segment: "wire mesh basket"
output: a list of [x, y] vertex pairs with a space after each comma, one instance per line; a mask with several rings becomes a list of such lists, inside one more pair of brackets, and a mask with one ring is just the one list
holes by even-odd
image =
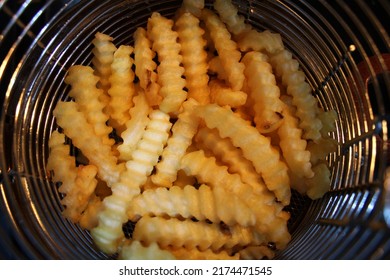
[[[259, 30], [268, 29], [281, 34], [285, 45], [299, 62], [321, 107], [336, 110], [338, 117], [333, 135], [339, 144], [338, 150], [327, 158], [332, 175], [330, 188], [323, 198], [313, 201], [294, 193], [288, 209], [291, 214], [289, 226], [292, 236], [289, 246], [275, 256], [279, 259], [388, 259], [390, 255], [390, 194], [389, 171], [390, 156], [389, 147], [390, 95], [388, 19], [390, 15], [389, 1], [324, 1], [263, 0], [259, 1], [234, 1], [248, 22]], [[29, 0], [25, 1], [3, 0], [0, 4], [0, 100], [3, 105], [0, 118], [1, 149], [0, 154], [0, 223], [0, 257], [28, 259], [105, 259], [110, 257], [95, 249], [89, 233], [63, 218], [59, 192], [47, 177], [48, 139], [55, 125], [52, 111], [59, 100], [66, 100], [68, 91], [64, 79], [68, 68], [74, 64], [89, 65], [92, 59], [91, 42], [96, 31], [103, 32], [115, 38], [115, 44], [132, 44], [132, 34], [138, 26], [144, 26], [153, 10], [172, 17], [182, 1], [129, 1]]]

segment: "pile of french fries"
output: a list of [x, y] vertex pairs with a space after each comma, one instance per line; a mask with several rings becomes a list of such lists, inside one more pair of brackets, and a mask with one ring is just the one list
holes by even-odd
[[[337, 143], [329, 135], [335, 128], [336, 112], [321, 109], [297, 61], [284, 46], [281, 36], [268, 30], [258, 31], [245, 21], [231, 1], [215, 0], [212, 8], [206, 8], [203, 0], [185, 0], [173, 18], [167, 18], [157, 12], [151, 14], [145, 27], [139, 27], [134, 34], [134, 44], [115, 46], [113, 37], [97, 32], [93, 41], [93, 59], [91, 65], [75, 65], [70, 67], [65, 82], [69, 87], [70, 100], [58, 102], [53, 112], [59, 129], [52, 132], [49, 142], [50, 151], [47, 167], [63, 198], [64, 216], [89, 231], [97, 248], [105, 253], [125, 259], [252, 259], [273, 258], [276, 250], [284, 250], [291, 238], [287, 225], [290, 214], [283, 209], [290, 203], [292, 189], [313, 199], [321, 198], [330, 187], [330, 173], [326, 159], [328, 154], [335, 151]], [[123, 225], [130, 221], [135, 224], [131, 237], [125, 236]], [[77, 148], [82, 157], [71, 154], [71, 145]]]

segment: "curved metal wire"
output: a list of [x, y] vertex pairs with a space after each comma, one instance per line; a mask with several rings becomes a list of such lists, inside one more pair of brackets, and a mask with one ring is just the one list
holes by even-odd
[[[331, 189], [322, 199], [313, 202], [294, 194], [290, 209], [292, 216], [290, 226], [293, 238], [288, 248], [276, 256], [285, 259], [362, 259], [390, 257], [389, 202], [389, 188], [384, 187], [386, 170], [389, 166], [389, 94], [390, 84], [388, 55], [390, 51], [386, 22], [390, 14], [388, 1], [325, 1], [270, 1], [243, 1], [235, 1], [248, 21], [260, 30], [266, 28], [282, 34], [285, 44], [299, 61], [317, 98], [324, 109], [334, 109], [338, 112], [337, 129], [333, 136], [340, 144], [338, 151], [327, 158], [333, 174]], [[47, 178], [45, 166], [48, 153], [48, 138], [55, 125], [51, 112], [58, 101], [67, 98], [67, 88], [63, 82], [67, 69], [73, 64], [88, 64], [91, 60], [91, 40], [97, 31], [108, 33], [115, 38], [115, 44], [131, 43], [133, 32], [137, 26], [144, 25], [151, 12], [157, 10], [168, 16], [172, 15], [181, 1], [90, 1], [81, 3], [75, 0], [53, 1], [0, 1], [0, 100], [3, 104], [0, 119], [0, 221], [4, 227], [0, 237], [6, 236], [6, 258], [84, 259], [110, 258], [95, 249], [88, 233], [64, 219], [61, 214], [60, 194]]]

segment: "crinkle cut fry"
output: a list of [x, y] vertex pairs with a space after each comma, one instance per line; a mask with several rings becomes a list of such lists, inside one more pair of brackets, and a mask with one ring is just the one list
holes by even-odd
[[208, 220], [214, 223], [220, 223], [221, 221], [230, 226], [237, 224], [244, 226], [253, 226], [255, 223], [255, 217], [247, 205], [236, 196], [229, 195], [223, 188], [211, 188], [206, 185], [202, 185], [198, 188], [188, 185], [183, 188], [174, 186], [169, 189], [163, 188], [150, 189], [145, 191], [140, 195], [134, 198], [128, 209], [128, 216], [130, 220], [135, 221], [139, 218], [146, 215], [151, 216], [161, 216], [180, 217], [188, 219], [194, 218], [200, 221]]
[[263, 244], [264, 239], [247, 227], [243, 227], [238, 225], [229, 227], [228, 234], [222, 231], [219, 224], [211, 224], [204, 222], [195, 222], [191, 220], [165, 219], [161, 217], [152, 217], [144, 216], [136, 223], [133, 234], [133, 239], [140, 241], [146, 244], [157, 242], [162, 249], [170, 247], [177, 249], [183, 247], [189, 249], [198, 248], [201, 252], [210, 249], [215, 252], [219, 252], [220, 249], [242, 248], [248, 245], [258, 245]]
[[58, 125], [64, 130], [64, 134], [72, 140], [73, 145], [80, 149], [83, 154], [88, 158], [89, 162], [98, 168], [98, 176], [110, 186], [119, 179], [121, 168], [117, 164], [117, 158], [112, 154], [111, 147], [108, 145], [103, 143], [102, 138], [96, 135], [92, 126], [87, 121], [83, 113], [79, 111], [77, 103], [72, 101], [68, 102], [58, 102], [53, 112]]
[[221, 106], [228, 106], [232, 108], [238, 108], [241, 106], [245, 105], [247, 100], [247, 96], [246, 92], [242, 91], [233, 91], [230, 87], [226, 86], [224, 82], [218, 79], [214, 79], [209, 82], [210, 94], [210, 99], [211, 103], [215, 103]]
[[322, 121], [318, 118], [319, 110], [317, 99], [312, 94], [312, 90], [309, 84], [305, 80], [305, 73], [299, 69], [299, 62], [292, 57], [292, 53], [285, 49], [270, 56], [270, 62], [275, 72], [275, 75], [282, 79], [282, 83], [287, 89], [287, 93], [293, 97], [292, 102], [296, 109], [296, 115], [300, 120], [299, 125], [304, 131], [303, 137], [306, 139], [317, 140], [321, 137], [320, 131], [322, 127]]
[[92, 165], [82, 166], [76, 167], [75, 158], [70, 155], [70, 146], [65, 143], [65, 135], [57, 131], [53, 131], [49, 140], [49, 145], [50, 151], [47, 166], [48, 169], [54, 173], [52, 178], [54, 182], [62, 182], [58, 190], [66, 196], [61, 200], [61, 204], [66, 207], [63, 213], [64, 215], [75, 223], [79, 222], [83, 211], [87, 208], [89, 199], [92, 195], [96, 187], [97, 183], [95, 177], [97, 173], [97, 168]]
[[229, 137], [234, 145], [242, 149], [244, 156], [252, 162], [257, 172], [261, 174], [268, 188], [275, 193], [278, 200], [284, 205], [288, 205], [291, 197], [291, 192], [289, 183], [288, 170], [286, 164], [282, 161], [278, 150], [271, 146], [270, 139], [260, 134], [257, 129], [249, 124], [244, 120], [234, 114], [230, 109], [222, 108], [215, 104], [199, 106], [197, 113], [205, 122], [206, 126], [210, 128], [217, 128], [221, 137]]
[[245, 18], [241, 15], [238, 14], [238, 10], [236, 6], [233, 4], [231, 0], [215, 0], [214, 3], [214, 7], [223, 22], [227, 25], [228, 29], [232, 34], [236, 36], [241, 34], [251, 28], [249, 25], [245, 23]]
[[79, 222], [79, 224], [83, 229], [90, 230], [95, 227], [97, 226], [98, 222], [97, 213], [99, 213], [103, 208], [102, 199], [95, 194], [92, 194], [88, 202], [87, 208], [85, 210], [81, 215]]
[[255, 193], [249, 185], [243, 183], [238, 174], [230, 174], [227, 170], [228, 167], [217, 165], [215, 157], [206, 157], [203, 150], [187, 153], [182, 160], [182, 169], [189, 175], [196, 176], [199, 182], [206, 184], [213, 188], [223, 187], [228, 192], [239, 197], [252, 210], [256, 217], [256, 224], [254, 227], [258, 233], [265, 236], [267, 241], [274, 242], [280, 250], [285, 247], [290, 240], [291, 237], [288, 231], [287, 225], [288, 215], [282, 211], [283, 207], [282, 205], [274, 201], [274, 196], [264, 193], [260, 195]]
[[141, 188], [151, 173], [159, 158], [166, 143], [171, 125], [169, 119], [169, 115], [159, 110], [154, 110], [149, 115], [150, 121], [136, 149], [132, 154], [132, 160], [126, 162], [126, 170], [122, 172], [120, 178], [112, 187], [112, 195], [107, 197], [103, 200], [104, 210], [98, 214], [99, 222], [98, 226], [91, 231], [94, 241], [103, 252], [111, 254], [116, 253], [119, 245], [122, 241], [124, 237], [122, 226], [128, 220], [126, 212], [129, 204], [133, 198], [141, 192]]
[[184, 67], [184, 74], [186, 78], [186, 87], [188, 90], [188, 98], [192, 98], [196, 100], [201, 104], [205, 104], [209, 103], [209, 93], [208, 84], [209, 78], [208, 74], [207, 53], [204, 48], [205, 48], [206, 42], [203, 38], [204, 30], [199, 26], [200, 22], [198, 18], [189, 13], [184, 13], [176, 20], [175, 24], [178, 34], [181, 47], [181, 53], [183, 60], [182, 62]]
[[112, 128], [106, 124], [110, 117], [104, 112], [105, 104], [100, 100], [100, 96], [103, 94], [102, 90], [97, 88], [96, 85], [99, 79], [93, 72], [94, 72], [92, 68], [88, 66], [74, 65], [69, 68], [68, 74], [65, 79], [65, 83], [71, 86], [71, 89], [68, 95], [74, 98], [80, 109], [84, 114], [88, 122], [92, 125], [97, 136], [100, 136], [105, 144], [112, 146], [114, 144], [114, 140], [109, 138], [109, 134], [112, 132]]
[[221, 63], [228, 79], [227, 82], [233, 90], [241, 90], [243, 86], [245, 78], [244, 73], [244, 64], [240, 62], [241, 58], [241, 54], [238, 48], [236, 43], [232, 40], [229, 32], [226, 27], [220, 19], [215, 13], [208, 9], [203, 9], [202, 14], [202, 18], [205, 23], [206, 27], [209, 31], [211, 37], [219, 56], [221, 60]]
[[280, 91], [278, 86], [277, 86], [275, 77], [272, 72], [272, 67], [267, 61], [267, 56], [259, 52], [247, 52], [241, 61], [245, 64], [245, 68], [244, 72], [249, 90], [249, 93], [253, 101], [253, 109], [255, 113], [254, 120], [257, 129], [262, 133], [268, 133], [276, 130], [280, 126], [283, 121], [283, 111], [284, 105], [280, 98]]
[[217, 129], [210, 129], [206, 127], [201, 127], [198, 131], [195, 137], [196, 146], [203, 150], [210, 150], [215, 156], [217, 158], [227, 166], [230, 173], [235, 173], [239, 174], [243, 182], [253, 187], [255, 193], [261, 194], [262, 193], [268, 191], [261, 177], [256, 171], [250, 161], [244, 157], [241, 150], [234, 146], [229, 138], [221, 138]]
[[138, 27], [134, 33], [134, 53], [135, 73], [139, 80], [140, 87], [143, 89], [148, 102], [151, 107], [158, 106], [161, 102], [162, 98], [159, 92], [160, 87], [157, 81], [158, 80], [156, 71], [157, 67], [157, 63], [153, 60], [156, 54], [152, 49], [152, 44], [147, 35], [146, 30], [142, 27]]
[[203, 0], [184, 0], [182, 1], [182, 5], [177, 11], [177, 15], [178, 17], [183, 14], [188, 12], [199, 18], [201, 17], [201, 13], [205, 5], [205, 1]]
[[122, 143], [117, 146], [119, 153], [119, 159], [125, 161], [131, 160], [132, 158], [131, 154], [136, 148], [137, 144], [141, 138], [149, 121], [149, 117], [148, 116], [151, 109], [148, 104], [145, 94], [141, 91], [138, 95], [133, 98], [134, 105], [129, 112], [130, 116], [130, 120], [127, 121], [125, 125], [126, 127], [124, 131], [120, 135], [123, 141]]
[[112, 42], [113, 38], [106, 34], [100, 33], [102, 32], [97, 32], [92, 42], [93, 46], [92, 53], [93, 53], [92, 64], [96, 74], [99, 78], [98, 87], [102, 89], [104, 93], [100, 96], [100, 100], [105, 104], [105, 112], [108, 113], [108, 106], [110, 98], [107, 92], [110, 86], [109, 78], [111, 74], [111, 68], [110, 66], [113, 60], [114, 54], [116, 50], [116, 46]]
[[156, 173], [151, 178], [153, 183], [160, 186], [171, 187], [177, 177], [177, 173], [180, 167], [180, 162], [181, 158], [185, 153], [187, 149], [191, 144], [198, 127], [198, 117], [194, 116], [194, 111], [198, 107], [198, 102], [191, 98], [183, 103], [183, 111], [179, 114], [178, 119], [172, 127], [172, 135], [168, 140], [167, 145], [164, 149], [161, 159], [156, 166]]
[[110, 110], [110, 123], [118, 132], [122, 131], [125, 124], [130, 118], [129, 110], [133, 107], [133, 103], [132, 99], [135, 92], [134, 79], [135, 75], [132, 69], [133, 64], [133, 60], [130, 56], [133, 52], [133, 47], [124, 45], [121, 45], [115, 52], [113, 61], [111, 65], [111, 75], [109, 79], [111, 85], [108, 91], [110, 98], [109, 104]]
[[250, 29], [242, 33], [236, 37], [238, 47], [239, 47], [242, 52], [255, 51], [263, 51], [269, 54], [276, 53], [284, 49], [284, 46], [282, 38], [280, 34], [272, 32], [269, 30], [259, 31], [254, 29]]
[[158, 78], [158, 82], [161, 87], [160, 90], [160, 94], [163, 98], [159, 108], [166, 113], [177, 113], [187, 97], [187, 93], [184, 89], [186, 82], [182, 76], [184, 73], [184, 67], [181, 66], [182, 61], [182, 57], [180, 53], [181, 47], [177, 40], [178, 40], [178, 36], [177, 32], [173, 30], [173, 20], [167, 18], [155, 11], [148, 20], [147, 31], [148, 36], [152, 42], [152, 49], [156, 52], [160, 63], [157, 68]]
[[284, 120], [277, 132], [279, 136], [279, 146], [280, 146], [285, 160], [288, 166], [292, 173], [301, 178], [310, 178], [314, 176], [314, 173], [312, 169], [312, 165], [310, 161], [311, 155], [310, 151], [307, 148], [307, 141], [302, 138], [302, 131], [299, 127], [297, 118], [295, 118], [287, 106], [285, 106], [284, 113]]

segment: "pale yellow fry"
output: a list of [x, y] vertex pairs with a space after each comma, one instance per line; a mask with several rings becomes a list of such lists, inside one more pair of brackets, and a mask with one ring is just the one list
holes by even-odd
[[207, 126], [199, 129], [195, 137], [196, 145], [203, 150], [209, 150], [225, 165], [227, 165], [230, 173], [236, 173], [240, 175], [242, 181], [252, 187], [255, 193], [260, 194], [268, 191], [260, 175], [256, 171], [250, 161], [244, 157], [242, 151], [233, 145], [230, 139], [220, 137], [217, 129], [208, 129]]
[[151, 178], [154, 184], [165, 187], [171, 187], [173, 182], [176, 180], [178, 171], [180, 167], [180, 162], [182, 157], [192, 142], [192, 139], [196, 132], [198, 127], [198, 117], [194, 116], [194, 111], [198, 107], [198, 102], [193, 99], [189, 99], [183, 103], [183, 111], [179, 114], [178, 119], [172, 127], [172, 135], [168, 140], [167, 145], [164, 149], [160, 162], [156, 165], [156, 172]]
[[102, 200], [97, 196], [96, 195], [92, 195], [85, 210], [81, 215], [79, 222], [80, 225], [83, 229], [90, 230], [98, 225], [98, 214], [103, 208]]
[[136, 240], [132, 240], [129, 242], [125, 243], [122, 247], [118, 258], [122, 260], [174, 260], [176, 259], [173, 253], [167, 250], [160, 249], [157, 243], [152, 243], [146, 247], [140, 242]]
[[179, 17], [175, 23], [179, 38], [179, 42], [181, 45], [181, 54], [183, 59], [184, 73], [186, 80], [186, 86], [188, 90], [188, 97], [196, 100], [201, 104], [205, 104], [209, 103], [209, 89], [207, 85], [209, 80], [207, 73], [208, 69], [207, 58], [207, 53], [204, 48], [205, 48], [206, 42], [203, 38], [204, 30], [200, 27], [200, 23], [199, 19], [190, 13], [185, 13]]
[[53, 131], [49, 139], [48, 146], [49, 144], [49, 154], [48, 161], [46, 166], [49, 171], [52, 171], [52, 180], [56, 182], [62, 182], [62, 188], [63, 192], [68, 192], [72, 189], [74, 181], [76, 180], [77, 174], [76, 161], [75, 157], [70, 155], [70, 146], [65, 144], [65, 135], [57, 131]]
[[137, 144], [141, 139], [147, 125], [149, 121], [149, 117], [148, 117], [150, 110], [145, 94], [141, 93], [133, 98], [134, 106], [130, 110], [130, 120], [126, 122], [126, 128], [120, 135], [123, 140], [123, 142], [116, 147], [120, 154], [118, 158], [124, 161], [127, 161], [131, 159], [131, 154], [135, 149]]
[[338, 116], [336, 111], [334, 109], [328, 110], [330, 111], [325, 111], [322, 109], [320, 109], [318, 116], [322, 123], [321, 134], [323, 138], [325, 138], [329, 137], [329, 133], [334, 132], [336, 129], [336, 125], [335, 127], [336, 121]]
[[227, 250], [222, 250], [219, 252], [214, 252], [210, 249], [204, 250], [206, 251], [201, 251], [197, 248], [189, 249], [182, 247], [178, 247], [180, 248], [170, 248], [166, 249], [168, 250], [174, 255], [176, 259], [183, 260], [238, 260], [240, 256], [239, 254], [235, 254], [231, 256], [232, 255], [228, 254]]
[[48, 169], [54, 173], [52, 178], [54, 182], [60, 182], [61, 184], [58, 190], [66, 196], [61, 200], [61, 204], [65, 206], [65, 210], [63, 212], [64, 217], [68, 218], [75, 223], [79, 221], [82, 213], [87, 208], [88, 202], [96, 187], [97, 183], [95, 177], [97, 173], [97, 168], [92, 165], [82, 166], [76, 167], [75, 157], [69, 154], [70, 150], [69, 145], [65, 144], [65, 135], [55, 131], [53, 131], [49, 140], [49, 145], [50, 151], [47, 166]]
[[280, 146], [285, 160], [288, 166], [292, 173], [299, 177], [303, 177], [310, 178], [314, 176], [314, 173], [312, 169], [311, 158], [311, 154], [307, 147], [307, 141], [302, 138], [302, 131], [299, 127], [298, 123], [298, 119], [293, 116], [290, 109], [286, 105], [284, 111], [284, 118], [283, 122], [279, 128], [277, 132], [279, 137], [279, 146]]
[[182, 3], [181, 7], [177, 10], [177, 15], [178, 17], [182, 15], [183, 13], [187, 13], [188, 12], [199, 18], [201, 17], [201, 12], [205, 5], [205, 1], [203, 0], [183, 0]]
[[93, 127], [88, 123], [83, 113], [79, 111], [77, 104], [71, 101], [72, 102], [58, 102], [53, 112], [58, 125], [64, 130], [64, 134], [72, 140], [73, 145], [80, 149], [83, 154], [87, 157], [90, 163], [98, 168], [98, 176], [110, 186], [118, 180], [121, 169], [121, 167], [117, 165], [117, 158], [112, 154], [111, 147], [103, 142], [101, 138], [95, 134]]
[[129, 219], [135, 221], [143, 216], [161, 216], [180, 217], [190, 219], [195, 218], [199, 221], [203, 221], [208, 220], [215, 223], [223, 222], [228, 225], [232, 225], [239, 224], [243, 226], [253, 226], [255, 223], [255, 216], [247, 206], [237, 197], [229, 194], [221, 188], [216, 188], [212, 189], [204, 184], [198, 188], [188, 185], [183, 188], [174, 186], [169, 189], [163, 188], [159, 188], [145, 191], [140, 195], [133, 199], [129, 207], [128, 212]]
[[293, 97], [292, 101], [294, 106], [297, 108], [296, 115], [300, 120], [299, 125], [304, 131], [303, 137], [306, 139], [317, 140], [321, 137], [320, 131], [322, 127], [322, 123], [318, 116], [319, 112], [318, 101], [312, 94], [312, 90], [309, 84], [305, 80], [305, 74], [300, 70], [298, 61], [293, 58], [291, 52], [285, 49], [271, 56], [270, 57], [270, 62], [275, 72], [276, 76], [282, 79], [282, 83], [287, 89], [287, 93]]
[[264, 242], [263, 238], [254, 233], [250, 228], [237, 225], [228, 228], [228, 234], [224, 233], [218, 224], [210, 224], [206, 222], [195, 222], [191, 220], [180, 220], [173, 218], [169, 219], [165, 219], [161, 217], [152, 217], [144, 216], [136, 223], [133, 235], [133, 240], [138, 240], [146, 244], [150, 244], [155, 242], [159, 244], [161, 248], [166, 248], [170, 247], [177, 248], [183, 247], [189, 249], [197, 248], [202, 251], [210, 249], [216, 253], [221, 249], [241, 248], [248, 245], [258, 245]]
[[111, 86], [108, 91], [110, 98], [109, 106], [110, 118], [110, 123], [117, 131], [119, 134], [124, 128], [125, 124], [130, 118], [129, 110], [133, 107], [133, 103], [132, 99], [135, 92], [134, 79], [135, 75], [132, 69], [133, 63], [133, 59], [129, 56], [133, 53], [133, 49], [131, 46], [121, 45], [114, 54], [114, 58], [111, 67], [111, 74], [109, 79]]
[[280, 99], [280, 91], [278, 86], [277, 86], [275, 77], [272, 72], [272, 67], [267, 61], [267, 56], [259, 52], [250, 52], [244, 55], [242, 60], [245, 65], [245, 71], [244, 71], [251, 98], [254, 100], [254, 113], [255, 111], [254, 121], [258, 130], [262, 133], [268, 133], [276, 130], [280, 126], [283, 121], [283, 110], [284, 106], [282, 101]]
[[300, 193], [305, 194], [310, 198], [314, 200], [318, 199], [324, 196], [325, 193], [330, 190], [331, 180], [330, 182], [331, 174], [328, 166], [325, 162], [321, 162], [313, 167], [314, 175], [312, 178], [307, 178], [303, 181], [298, 179], [297, 182], [293, 182], [297, 185], [294, 186]]
[[252, 210], [256, 217], [256, 224], [254, 227], [255, 231], [264, 236], [268, 241], [273, 242], [281, 249], [285, 247], [291, 238], [287, 226], [288, 215], [286, 216], [282, 210], [282, 205], [274, 201], [274, 196], [267, 193], [257, 194], [253, 191], [252, 187], [242, 182], [238, 174], [231, 174], [227, 171], [227, 167], [218, 165], [214, 157], [206, 157], [203, 151], [199, 150], [185, 155], [182, 160], [182, 169], [189, 175], [196, 176], [199, 182], [207, 184], [213, 188], [223, 188], [232, 195], [238, 196]]
[[126, 170], [122, 172], [119, 179], [112, 187], [112, 194], [103, 200], [104, 210], [98, 214], [99, 224], [91, 232], [94, 241], [103, 252], [111, 254], [116, 253], [119, 245], [122, 241], [124, 237], [122, 226], [127, 220], [127, 208], [132, 199], [141, 192], [141, 186], [146, 182], [147, 178], [151, 173], [161, 154], [168, 137], [168, 132], [171, 126], [169, 119], [169, 115], [159, 110], [155, 110], [150, 113], [150, 120], [140, 142], [138, 143], [137, 148], [132, 154], [132, 160], [126, 162]]
[[69, 68], [67, 75], [64, 82], [72, 87], [68, 95], [73, 97], [78, 105], [79, 109], [84, 113], [88, 122], [92, 125], [97, 136], [101, 137], [103, 142], [104, 143], [112, 146], [115, 141], [109, 138], [109, 134], [112, 132], [112, 128], [106, 124], [110, 117], [104, 112], [105, 104], [100, 100], [100, 96], [103, 94], [102, 90], [96, 87], [99, 78], [93, 74], [93, 70], [90, 66], [74, 65]]
[[157, 72], [156, 74], [157, 65], [154, 59], [156, 54], [151, 48], [151, 43], [147, 36], [146, 31], [142, 26], [136, 29], [134, 36], [134, 55], [135, 73], [139, 80], [140, 87], [144, 90], [146, 97], [148, 102], [151, 107], [157, 106], [161, 103], [162, 99], [161, 95], [159, 93], [160, 86], [157, 82]]
[[270, 30], [258, 31], [254, 29], [250, 29], [243, 32], [236, 38], [238, 46], [242, 52], [255, 51], [265, 51], [268, 53], [275, 53], [284, 49], [284, 46], [281, 35], [279, 33], [271, 32]]
[[148, 36], [152, 42], [152, 49], [157, 53], [160, 64], [159, 64], [157, 69], [158, 77], [158, 82], [161, 87], [160, 90], [160, 95], [164, 97], [159, 107], [163, 112], [170, 113], [177, 113], [179, 110], [182, 104], [187, 97], [187, 93], [184, 89], [186, 82], [182, 76], [184, 73], [184, 67], [181, 65], [182, 61], [182, 57], [180, 54], [181, 47], [178, 42], [178, 36], [177, 32], [173, 30], [173, 21], [156, 12], [154, 12], [148, 20], [147, 32]]
[[310, 141], [308, 144], [308, 149], [311, 154], [311, 162], [314, 166], [321, 161], [325, 161], [327, 156], [331, 153], [337, 152], [338, 141], [331, 137], [330, 133], [334, 132], [336, 129], [335, 123], [337, 118], [337, 113], [333, 110], [325, 111], [321, 108], [318, 117], [321, 121], [322, 125], [321, 131], [320, 129], [321, 137], [314, 141]]
[[209, 84], [210, 90], [211, 103], [215, 103], [221, 106], [228, 106], [232, 108], [237, 108], [246, 104], [247, 95], [244, 91], [234, 90], [224, 84], [222, 81], [214, 79], [215, 80], [211, 80]]
[[196, 177], [200, 183], [208, 184], [211, 188], [223, 188], [227, 191], [230, 192], [244, 200], [252, 194], [252, 187], [248, 185], [243, 183], [239, 175], [237, 174], [229, 174], [227, 166], [217, 165], [215, 157], [211, 156], [207, 157], [202, 149], [197, 151], [189, 152], [182, 159], [181, 164], [181, 168], [185, 171], [187, 175]]
[[109, 99], [108, 90], [110, 86], [109, 78], [111, 74], [111, 68], [110, 66], [114, 58], [114, 52], [116, 51], [116, 47], [113, 43], [113, 38], [105, 33], [97, 32], [92, 42], [93, 46], [92, 53], [93, 53], [92, 64], [96, 74], [99, 78], [98, 87], [102, 89], [103, 93], [99, 99], [107, 106], [104, 108], [108, 110]]
[[245, 23], [245, 19], [244, 16], [238, 14], [238, 10], [236, 6], [233, 4], [231, 0], [215, 0], [214, 3], [214, 7], [215, 9], [218, 13], [223, 22], [227, 25], [228, 29], [232, 34], [236, 36], [241, 34], [251, 28], [248, 24]]
[[222, 65], [227, 77], [227, 82], [233, 90], [241, 90], [245, 79], [244, 72], [245, 66], [240, 62], [241, 54], [237, 47], [236, 42], [231, 39], [231, 35], [224, 24], [216, 14], [210, 10], [206, 9], [203, 9], [202, 14], [202, 18], [208, 31], [216, 49], [221, 60]]
[[198, 107], [197, 114], [204, 120], [207, 127], [212, 128], [217, 128], [221, 137], [229, 137], [234, 145], [242, 149], [244, 156], [252, 162], [257, 172], [261, 174], [265, 182], [268, 189], [274, 192], [278, 200], [284, 205], [288, 205], [291, 197], [291, 193], [286, 164], [282, 161], [278, 150], [271, 146], [270, 139], [260, 134], [256, 128], [252, 126], [247, 122], [236, 115], [230, 110], [214, 104], [209, 104]]

